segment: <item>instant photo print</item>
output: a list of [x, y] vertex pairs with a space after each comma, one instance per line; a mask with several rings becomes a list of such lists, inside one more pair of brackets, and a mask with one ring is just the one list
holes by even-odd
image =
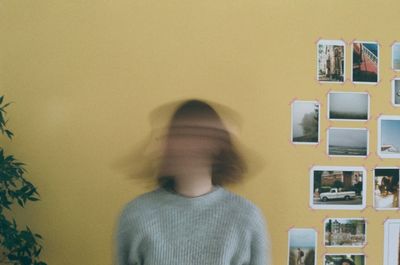
[[314, 229], [306, 228], [291, 228], [288, 233], [288, 265], [317, 265], [317, 233]]
[[318, 144], [320, 140], [320, 104], [316, 101], [301, 101], [297, 100], [292, 103], [292, 130], [291, 139], [294, 144]]
[[378, 118], [378, 144], [377, 148], [379, 156], [383, 158], [400, 158], [400, 116], [388, 115], [383, 115]]
[[315, 166], [310, 169], [310, 207], [314, 209], [345, 210], [357, 210], [364, 209], [366, 205], [365, 193], [366, 189], [366, 170], [362, 167], [322, 166]]
[[366, 121], [369, 119], [370, 99], [368, 92], [330, 92], [328, 95], [328, 119], [332, 120], [345, 121]]
[[374, 205], [375, 209], [380, 210], [399, 210], [399, 168], [393, 167], [378, 167], [374, 169], [374, 176], [373, 180], [374, 194], [373, 193], [374, 201]]
[[329, 218], [325, 220], [324, 227], [324, 243], [325, 247], [362, 247], [366, 245], [366, 220], [362, 218]]
[[366, 157], [369, 153], [369, 133], [368, 129], [364, 128], [341, 128], [333, 127], [328, 129], [327, 136], [327, 152], [329, 156], [335, 157]]
[[340, 40], [320, 40], [317, 44], [317, 79], [319, 82], [332, 83], [343, 83], [345, 79], [345, 75], [346, 71], [345, 66], [345, 53], [346, 47], [344, 42]]
[[379, 46], [377, 42], [358, 41], [354, 41], [352, 45], [352, 68], [351, 66], [352, 74], [352, 83], [369, 84], [376, 84], [379, 80]]

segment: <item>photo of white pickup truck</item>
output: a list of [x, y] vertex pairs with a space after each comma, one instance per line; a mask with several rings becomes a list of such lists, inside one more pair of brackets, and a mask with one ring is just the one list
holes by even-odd
[[338, 189], [337, 188], [333, 188], [328, 192], [324, 192], [319, 195], [320, 199], [325, 202], [329, 200], [348, 200], [353, 199], [357, 196], [356, 195], [355, 191], [338, 191]]

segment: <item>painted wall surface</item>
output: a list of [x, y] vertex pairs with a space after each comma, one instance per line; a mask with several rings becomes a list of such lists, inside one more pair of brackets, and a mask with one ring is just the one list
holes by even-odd
[[[378, 114], [399, 115], [400, 110], [390, 104], [391, 91], [390, 80], [397, 74], [391, 70], [391, 45], [399, 36], [398, 12], [400, 5], [399, 1], [269, 1], [265, 0], [239, 1], [226, 0], [216, 1], [142, 1], [96, 1], [0, 0], [0, 92], [7, 101], [15, 101], [8, 108], [9, 127], [16, 135], [12, 142], [0, 139], [6, 151], [27, 164], [28, 177], [38, 188], [42, 201], [26, 205], [25, 209], [15, 211], [20, 225], [27, 224], [46, 239], [42, 256], [49, 264], [111, 264], [114, 245], [112, 240], [117, 216], [123, 204], [152, 188], [127, 177], [133, 151], [150, 132], [149, 115], [155, 108], [172, 101], [195, 97], [221, 103], [237, 111], [243, 120], [240, 141], [258, 153], [265, 163], [263, 169], [242, 184], [227, 188], [253, 201], [261, 208], [268, 222], [272, 241], [274, 264], [287, 264], [288, 228], [293, 227], [314, 227], [318, 232], [318, 264], [322, 264], [322, 255], [325, 251], [322, 236], [324, 217], [364, 217], [368, 219], [368, 245], [363, 249], [344, 249], [345, 252], [366, 252], [368, 264], [383, 264], [383, 222], [385, 218], [399, 216], [396, 211], [377, 212], [370, 207], [362, 211], [309, 210], [309, 168], [313, 165], [363, 166], [368, 169], [367, 205], [372, 205], [372, 170], [374, 166], [398, 166], [398, 159], [382, 160], [375, 155], [377, 138], [376, 118]], [[346, 82], [342, 85], [320, 84], [316, 81], [316, 41], [320, 39], [378, 41], [380, 45], [380, 83], [375, 86]], [[371, 120], [365, 123], [329, 122], [326, 117], [326, 94], [330, 89], [334, 91], [368, 91], [371, 96]], [[295, 99], [316, 100], [321, 103], [321, 144], [315, 146], [290, 144], [291, 116], [290, 102]], [[329, 158], [326, 154], [326, 127], [369, 127], [371, 156], [365, 158]], [[346, 77], [350, 76], [350, 44], [346, 45]], [[344, 250], [329, 249], [329, 254]]]

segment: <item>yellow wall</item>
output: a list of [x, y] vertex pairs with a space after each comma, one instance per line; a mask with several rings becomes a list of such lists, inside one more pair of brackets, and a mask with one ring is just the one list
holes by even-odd
[[[325, 154], [326, 134], [326, 95], [327, 90], [369, 91], [371, 95], [371, 113], [400, 114], [399, 110], [390, 106], [390, 80], [395, 74], [390, 68], [390, 44], [399, 37], [398, 11], [400, 6], [398, 1], [310, 1], [225, 0], [177, 1], [114, 1], [110, 0], [94, 1], [0, 0], [0, 94], [4, 94], [7, 101], [15, 101], [8, 109], [9, 125], [16, 135], [12, 142], [1, 140], [7, 151], [28, 164], [29, 178], [39, 189], [42, 200], [17, 213], [20, 224], [27, 223], [46, 240], [42, 258], [50, 264], [111, 264], [113, 245], [112, 237], [117, 215], [124, 203], [150, 189], [146, 186], [128, 180], [124, 171], [115, 166], [131, 154], [133, 149], [149, 132], [148, 114], [155, 108], [167, 102], [190, 97], [199, 97], [224, 104], [238, 111], [243, 119], [242, 142], [260, 154], [266, 162], [264, 170], [240, 186], [229, 187], [231, 190], [252, 200], [262, 209], [268, 221], [272, 239], [274, 264], [287, 264], [287, 228], [292, 227], [314, 227], [319, 231], [318, 264], [322, 264], [322, 225], [324, 217], [368, 217], [367, 264], [383, 264], [383, 220], [387, 217], [395, 217], [397, 212], [353, 211], [312, 211], [308, 209], [309, 180], [308, 169], [312, 164], [323, 165], [365, 166], [371, 170], [375, 164], [386, 166], [396, 165], [396, 160], [380, 161], [374, 154], [367, 159], [347, 158], [328, 159]], [[383, 80], [378, 86], [356, 85], [347, 82], [342, 86], [316, 83], [316, 41], [320, 37], [326, 39], [362, 40], [379, 41], [381, 45], [380, 74]], [[323, 103], [321, 120], [322, 144], [315, 148], [311, 146], [295, 146], [290, 145], [290, 101], [295, 97], [306, 100], [318, 99]], [[376, 152], [376, 123], [374, 119], [369, 122], [371, 151]], [[368, 175], [367, 204], [372, 205], [371, 173]], [[350, 47], [347, 45], [346, 76], [350, 75]], [[338, 125], [363, 127], [358, 122]]]

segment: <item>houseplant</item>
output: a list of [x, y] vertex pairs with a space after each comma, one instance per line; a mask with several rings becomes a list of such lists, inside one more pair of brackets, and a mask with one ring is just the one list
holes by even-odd
[[[37, 201], [39, 194], [35, 186], [23, 176], [27, 171], [24, 167], [24, 163], [20, 162], [11, 155], [6, 155], [4, 148], [0, 145], [0, 264], [25, 265], [46, 265], [46, 263], [39, 260], [39, 256], [43, 246], [39, 242], [42, 238], [39, 234], [33, 233], [27, 225], [25, 229], [20, 229], [17, 225], [15, 220], [12, 216], [12, 211], [11, 207], [17, 202], [19, 206], [24, 207], [27, 201]], [[11, 103], [3, 104], [4, 96], [0, 96], [0, 137], [7, 138], [11, 140], [14, 135], [6, 126], [5, 114], [6, 114], [5, 108]]]

